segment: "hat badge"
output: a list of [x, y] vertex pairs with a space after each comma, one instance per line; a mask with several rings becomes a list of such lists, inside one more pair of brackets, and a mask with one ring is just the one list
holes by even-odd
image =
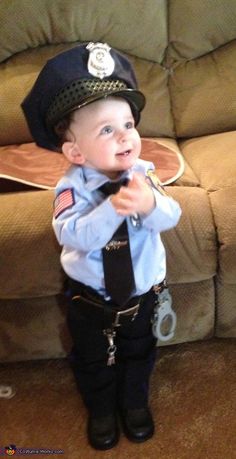
[[99, 43], [94, 43], [90, 42], [85, 48], [89, 50], [88, 67], [88, 72], [95, 77], [102, 79], [105, 77], [109, 76], [113, 73], [115, 66], [115, 62], [113, 58], [110, 53], [110, 48], [107, 44]]

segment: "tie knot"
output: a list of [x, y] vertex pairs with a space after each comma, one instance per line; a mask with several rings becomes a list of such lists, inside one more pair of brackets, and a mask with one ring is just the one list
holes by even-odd
[[127, 186], [128, 182], [128, 179], [126, 178], [122, 178], [124, 179], [114, 182], [107, 182], [98, 189], [105, 195], [108, 196], [116, 193], [120, 190], [121, 186]]

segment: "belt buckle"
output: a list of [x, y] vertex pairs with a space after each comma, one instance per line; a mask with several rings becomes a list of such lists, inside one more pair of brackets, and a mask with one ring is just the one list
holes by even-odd
[[114, 323], [112, 325], [115, 327], [119, 327], [123, 324], [120, 323], [120, 317], [124, 316], [128, 316], [132, 315], [131, 321], [134, 321], [138, 313], [140, 305], [138, 304], [134, 306], [125, 310], [117, 311], [115, 317]]

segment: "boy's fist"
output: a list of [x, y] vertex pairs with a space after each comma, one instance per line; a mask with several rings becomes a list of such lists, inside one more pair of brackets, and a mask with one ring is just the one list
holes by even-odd
[[155, 205], [155, 199], [154, 194], [151, 187], [146, 183], [145, 177], [138, 173], [134, 173], [132, 178], [126, 187], [121, 187], [118, 193], [117, 193], [111, 197], [111, 201], [116, 210], [120, 215], [127, 216], [131, 216], [135, 214], [146, 215], [150, 213], [154, 209]]

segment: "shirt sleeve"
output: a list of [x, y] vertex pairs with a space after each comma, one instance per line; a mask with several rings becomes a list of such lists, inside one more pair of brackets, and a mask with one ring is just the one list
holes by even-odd
[[156, 205], [153, 211], [147, 216], [143, 218], [143, 226], [152, 231], [159, 233], [170, 229], [176, 226], [181, 216], [181, 209], [179, 204], [171, 197], [162, 194], [157, 190], [153, 187], [153, 192], [155, 197]]
[[111, 203], [109, 198], [106, 199], [99, 204], [95, 206], [91, 200], [90, 202], [85, 198], [80, 196], [78, 199], [75, 199], [75, 203], [68, 208], [67, 208], [57, 216], [53, 218], [53, 228], [60, 245], [66, 245], [81, 251], [88, 251], [100, 249], [105, 246], [124, 219], [124, 217], [118, 215]]

